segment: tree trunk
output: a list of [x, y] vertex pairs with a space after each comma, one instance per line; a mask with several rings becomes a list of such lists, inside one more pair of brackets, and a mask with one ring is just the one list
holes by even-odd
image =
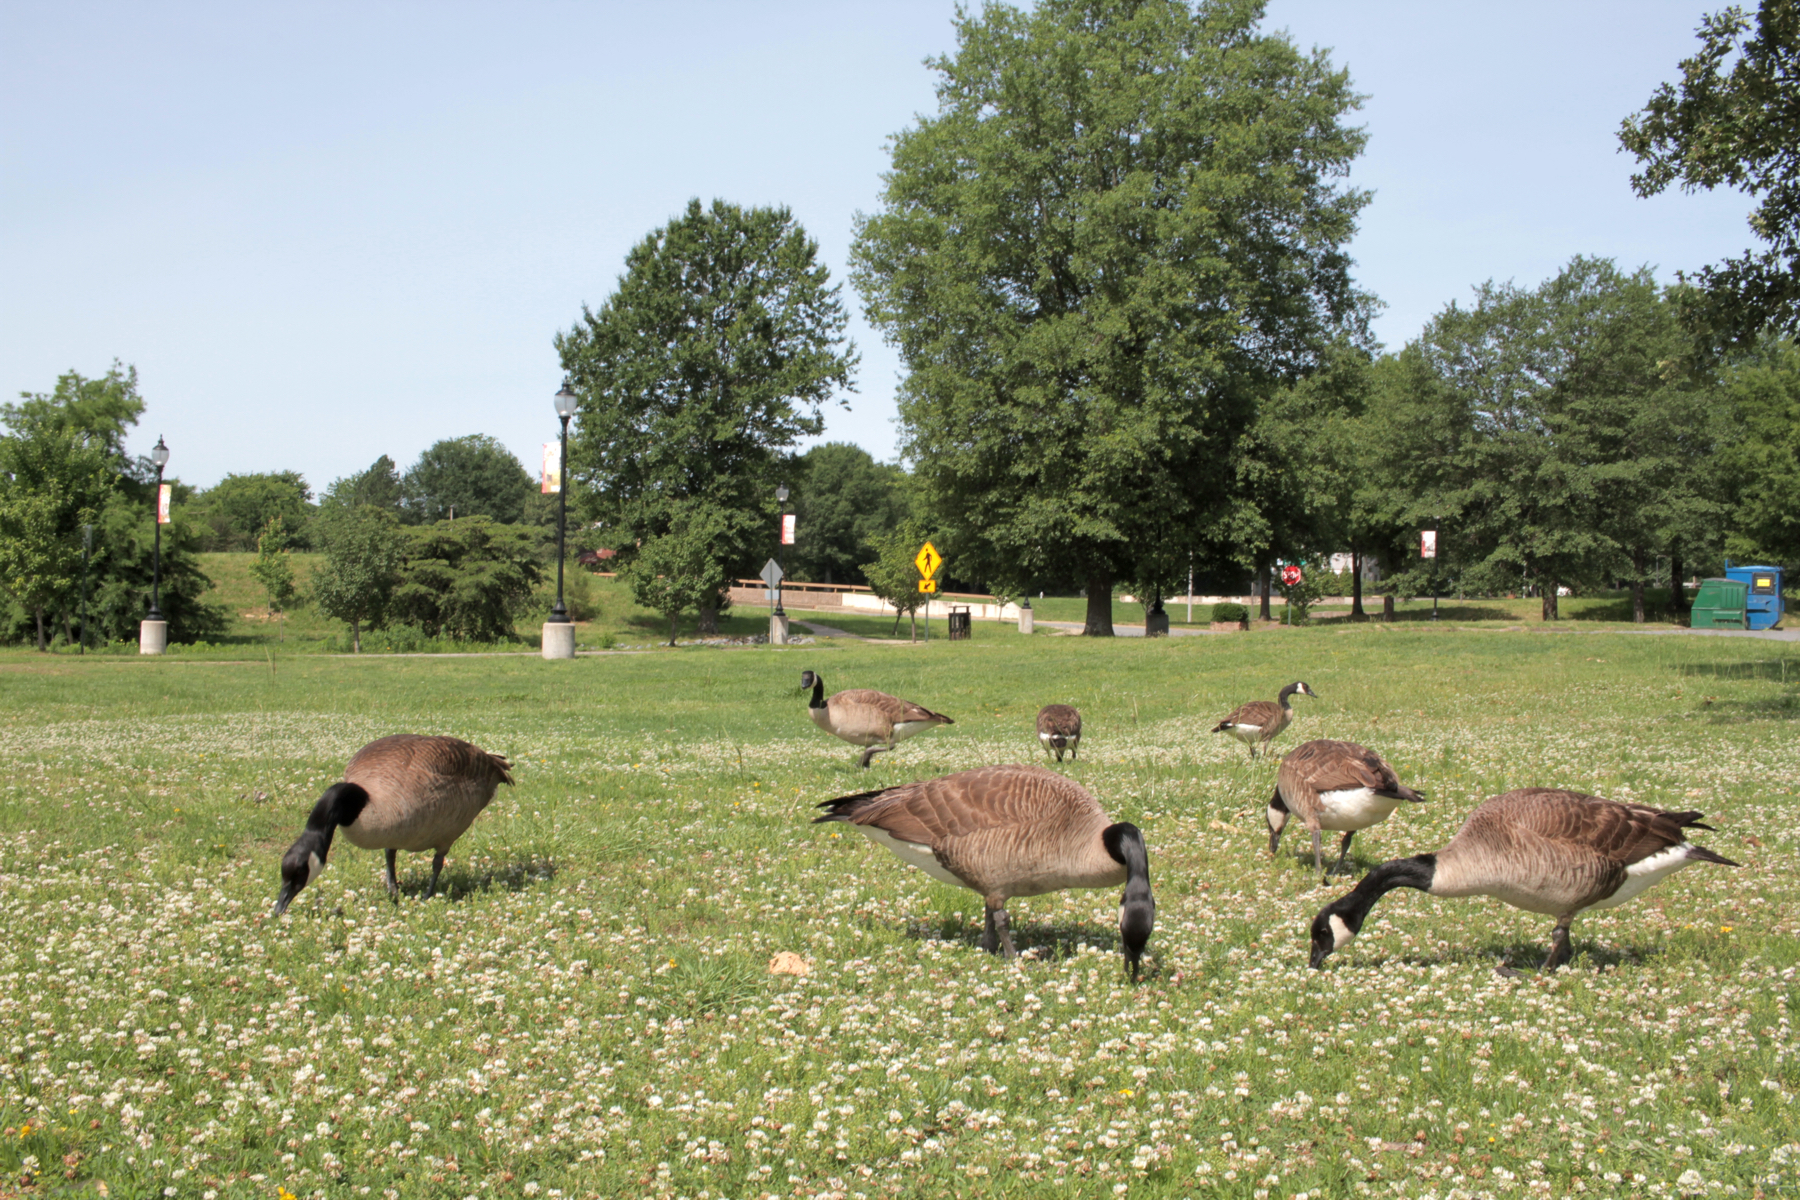
[[47, 652], [44, 613], [42, 605], [34, 606], [37, 636], [36, 649], [40, 652]]
[[1271, 620], [1272, 565], [1264, 564], [1259, 569], [1259, 586], [1260, 596], [1259, 619], [1265, 621]]
[[678, 629], [679, 612], [670, 614], [670, 624], [671, 634], [668, 646], [675, 647]]
[[71, 646], [75, 645], [75, 639], [70, 610], [65, 609], [62, 614], [62, 618], [64, 626], [66, 643]]
[[1114, 637], [1112, 618], [1112, 581], [1110, 575], [1103, 573], [1095, 573], [1088, 578], [1086, 616], [1083, 632], [1084, 636], [1099, 637]]
[[1632, 555], [1633, 576], [1632, 583], [1633, 621], [1639, 624], [1645, 623], [1646, 619], [1644, 594], [1645, 590], [1645, 555], [1642, 546], [1633, 548]]
[[1544, 622], [1552, 622], [1558, 620], [1558, 582], [1555, 578], [1546, 576], [1541, 581], [1542, 593], [1541, 618]]
[[1363, 597], [1361, 567], [1362, 563], [1360, 552], [1352, 549], [1352, 595], [1353, 601], [1350, 617], [1351, 621], [1364, 621], [1368, 618], [1363, 607]]
[[360, 654], [360, 625], [359, 620], [352, 618], [353, 646], [353, 653]]
[[1670, 559], [1671, 581], [1671, 590], [1670, 609], [1673, 616], [1684, 614], [1689, 610], [1683, 579], [1683, 562], [1678, 554], [1672, 553]]
[[698, 614], [697, 633], [701, 635], [717, 635], [719, 631], [718, 626], [718, 620], [719, 608], [715, 605], [711, 607], [703, 607], [699, 609]]

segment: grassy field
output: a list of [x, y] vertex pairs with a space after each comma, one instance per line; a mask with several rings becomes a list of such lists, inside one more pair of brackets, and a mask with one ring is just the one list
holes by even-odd
[[[583, 657], [349, 658], [258, 652], [253, 660], [0, 654], [0, 1000], [0, 1195], [431, 1197], [1081, 1196], [1181, 1197], [1791, 1195], [1800, 1183], [1796, 1016], [1800, 655], [1785, 643], [1603, 632], [1571, 636], [1407, 624], [1150, 642], [996, 636], [910, 647], [855, 643]], [[1710, 814], [1702, 841], [1743, 867], [1696, 866], [1631, 904], [1577, 920], [1572, 966], [1539, 978], [1551, 921], [1498, 905], [1395, 892], [1322, 972], [1307, 969], [1307, 922], [1345, 883], [1320, 888], [1294, 836], [1271, 863], [1261, 816], [1273, 769], [1207, 729], [1231, 706], [1299, 678], [1317, 690], [1279, 746], [1331, 735], [1377, 746], [1430, 801], [1357, 838], [1354, 867], [1439, 846], [1480, 798], [1520, 785], [1559, 785]], [[1032, 960], [1003, 962], [979, 951], [980, 899], [915, 872], [851, 832], [809, 824], [816, 802], [871, 786], [1033, 756], [1032, 715], [1053, 700], [1079, 705], [1089, 733], [1069, 774], [1146, 832], [1159, 911], [1140, 986], [1126, 981], [1117, 948], [1116, 890], [1015, 901], [1014, 932]], [[378, 884], [380, 856], [337, 842], [327, 872], [273, 921], [279, 855], [358, 745], [401, 730], [456, 734], [513, 757], [517, 778], [452, 852], [447, 893], [426, 902], [427, 858], [407, 856], [397, 908]], [[878, 686], [957, 718], [857, 772], [854, 751], [808, 723], [796, 683], [809, 666], [836, 687]], [[778, 951], [806, 958], [809, 976], [770, 975]]]

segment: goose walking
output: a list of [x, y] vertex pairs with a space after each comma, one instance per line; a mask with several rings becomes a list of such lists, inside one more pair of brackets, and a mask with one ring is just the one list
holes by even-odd
[[1256, 758], [1258, 746], [1269, 742], [1283, 731], [1292, 720], [1293, 714], [1290, 697], [1296, 694], [1317, 698], [1315, 694], [1305, 682], [1296, 681], [1280, 690], [1276, 702], [1255, 701], [1239, 706], [1212, 729], [1214, 733], [1228, 733], [1247, 744], [1252, 759]]
[[499, 784], [513, 782], [507, 760], [454, 737], [401, 734], [374, 740], [356, 753], [345, 768], [343, 781], [329, 786], [315, 805], [302, 834], [284, 855], [280, 868], [284, 883], [271, 915], [280, 917], [297, 894], [324, 870], [335, 832], [339, 830], [352, 845], [385, 851], [385, 882], [390, 896], [398, 901], [397, 852], [435, 850], [429, 896], [434, 894], [448, 850], [491, 801]]
[[1522, 910], [1557, 917], [1543, 971], [1552, 971], [1572, 957], [1569, 925], [1579, 913], [1621, 905], [1692, 862], [1740, 865], [1686, 839], [1685, 829], [1711, 830], [1695, 811], [1666, 811], [1563, 790], [1525, 788], [1496, 796], [1478, 805], [1448, 844], [1440, 851], [1391, 861], [1374, 868], [1354, 890], [1322, 909], [1311, 926], [1311, 965], [1315, 968], [1357, 936], [1375, 902], [1395, 887], [1409, 887], [1442, 897], [1489, 895]]
[[810, 669], [801, 674], [802, 688], [812, 690], [807, 713], [817, 726], [847, 742], [866, 748], [860, 760], [861, 767], [868, 768], [875, 754], [894, 750], [898, 742], [919, 732], [940, 725], [955, 724], [952, 719], [911, 702], [871, 689], [850, 689], [825, 697], [822, 676]]
[[1311, 833], [1315, 869], [1323, 876], [1321, 830], [1343, 832], [1339, 858], [1329, 874], [1342, 870], [1355, 832], [1385, 821], [1402, 802], [1423, 802], [1426, 797], [1399, 782], [1393, 769], [1375, 751], [1351, 742], [1314, 739], [1284, 756], [1278, 771], [1276, 790], [1264, 813], [1270, 831], [1269, 850], [1273, 857], [1290, 816], [1297, 817]]
[[968, 888], [984, 898], [986, 913], [983, 947], [990, 952], [1016, 956], [1005, 904], [1011, 897], [1040, 895], [1067, 889], [1124, 886], [1120, 915], [1120, 931], [1125, 960], [1134, 980], [1138, 977], [1143, 949], [1155, 924], [1146, 847], [1140, 829], [1126, 822], [1113, 823], [1087, 789], [1042, 766], [1005, 765], [982, 768], [925, 781], [835, 798], [818, 806], [830, 810], [814, 822], [846, 822], [906, 862], [947, 883]]
[[1036, 724], [1039, 740], [1047, 752], [1054, 752], [1056, 761], [1061, 762], [1066, 748], [1072, 761], [1076, 758], [1082, 731], [1082, 720], [1079, 712], [1073, 706], [1057, 704], [1045, 706], [1037, 715]]

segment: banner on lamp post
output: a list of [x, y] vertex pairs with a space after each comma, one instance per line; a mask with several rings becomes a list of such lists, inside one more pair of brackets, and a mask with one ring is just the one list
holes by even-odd
[[1433, 530], [1421, 531], [1420, 540], [1420, 552], [1422, 558], [1433, 559], [1437, 558], [1437, 531]]
[[541, 478], [541, 495], [561, 492], [561, 467], [559, 442], [543, 443]]
[[795, 514], [782, 514], [781, 521], [780, 544], [785, 545], [795, 545], [795, 538], [796, 518]]
[[157, 524], [168, 524], [171, 520], [171, 502], [172, 484], [168, 483], [160, 484], [157, 513]]

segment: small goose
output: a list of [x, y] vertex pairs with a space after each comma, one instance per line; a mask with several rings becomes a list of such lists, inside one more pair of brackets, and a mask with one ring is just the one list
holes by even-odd
[[1248, 744], [1251, 758], [1256, 758], [1258, 746], [1270, 741], [1282, 732], [1292, 720], [1293, 711], [1288, 697], [1298, 694], [1316, 698], [1315, 694], [1305, 682], [1294, 682], [1279, 691], [1277, 702], [1253, 701], [1240, 706], [1213, 728], [1212, 733], [1225, 732]]
[[1088, 790], [1046, 767], [1014, 765], [981, 768], [930, 780], [836, 798], [818, 806], [831, 811], [814, 822], [847, 822], [906, 862], [947, 883], [968, 888], [985, 898], [986, 918], [983, 946], [990, 952], [1016, 956], [1005, 905], [1010, 897], [1039, 895], [1071, 888], [1125, 887], [1121, 903], [1120, 930], [1126, 963], [1135, 982], [1155, 917], [1146, 850], [1140, 829], [1130, 823], [1112, 823]]
[[323, 871], [335, 832], [341, 828], [346, 839], [360, 848], [386, 850], [385, 883], [390, 894], [397, 902], [396, 852], [435, 850], [429, 895], [434, 895], [447, 852], [492, 799], [499, 783], [512, 784], [508, 760], [453, 737], [402, 734], [381, 738], [359, 749], [344, 770], [344, 781], [328, 787], [307, 819], [305, 831], [284, 855], [280, 868], [284, 884], [271, 916], [280, 917], [297, 894]]
[[1047, 753], [1053, 751], [1057, 762], [1061, 763], [1065, 748], [1073, 761], [1076, 757], [1082, 731], [1081, 715], [1073, 706], [1056, 704], [1046, 706], [1040, 710], [1036, 720], [1038, 736]]
[[841, 691], [825, 699], [822, 675], [807, 669], [801, 673], [802, 689], [811, 689], [808, 713], [815, 725], [851, 744], [866, 747], [860, 761], [862, 767], [867, 769], [876, 753], [895, 750], [896, 743], [921, 731], [939, 725], [955, 724], [952, 719], [918, 705], [872, 689], [854, 689]]
[[1491, 895], [1520, 910], [1556, 916], [1550, 952], [1541, 969], [1550, 972], [1571, 958], [1570, 925], [1577, 913], [1620, 905], [1692, 862], [1740, 865], [1686, 839], [1684, 829], [1710, 829], [1695, 811], [1674, 812], [1612, 801], [1572, 791], [1533, 788], [1508, 792], [1481, 803], [1441, 851], [1387, 862], [1371, 870], [1354, 890], [1323, 908], [1311, 926], [1311, 966], [1319, 969], [1330, 954], [1354, 940], [1376, 900], [1395, 887], [1411, 887], [1439, 897]]
[[1385, 821], [1402, 802], [1423, 802], [1426, 797], [1399, 782], [1393, 769], [1375, 752], [1352, 742], [1314, 739], [1284, 756], [1278, 771], [1276, 790], [1264, 813], [1270, 833], [1269, 850], [1274, 856], [1289, 816], [1297, 816], [1311, 833], [1315, 870], [1323, 872], [1321, 856], [1321, 830], [1343, 831], [1339, 858], [1330, 875], [1343, 869], [1354, 833]]

